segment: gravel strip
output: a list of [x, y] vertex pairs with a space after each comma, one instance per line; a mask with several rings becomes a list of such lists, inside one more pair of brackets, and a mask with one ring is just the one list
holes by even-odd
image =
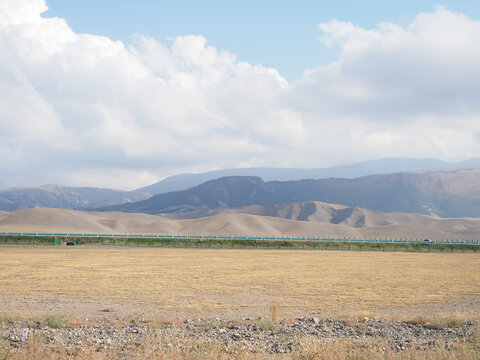
[[369, 342], [376, 341], [384, 341], [391, 349], [399, 351], [413, 346], [418, 349], [435, 349], [441, 346], [450, 347], [453, 343], [467, 340], [479, 326], [478, 320], [469, 322], [457, 327], [441, 327], [372, 318], [366, 318], [346, 322], [341, 320], [309, 318], [298, 318], [291, 321], [274, 323], [265, 320], [246, 318], [236, 321], [217, 319], [196, 319], [180, 321], [176, 324], [166, 323], [151, 323], [140, 319], [119, 325], [115, 325], [108, 320], [100, 321], [90, 324], [86, 321], [83, 325], [55, 329], [48, 327], [45, 322], [4, 322], [0, 324], [0, 336], [7, 345], [13, 348], [22, 346], [22, 327], [29, 326], [29, 337], [40, 336], [44, 342], [53, 346], [79, 350], [86, 345], [93, 346], [99, 351], [110, 346], [118, 346], [125, 348], [141, 345], [143, 341], [157, 337], [164, 346], [170, 346], [168, 338], [177, 345], [183, 342], [190, 344], [197, 342], [221, 344], [226, 351], [243, 348], [253, 352], [278, 353], [288, 353], [300, 346], [303, 339], [313, 336], [326, 341], [340, 339]]

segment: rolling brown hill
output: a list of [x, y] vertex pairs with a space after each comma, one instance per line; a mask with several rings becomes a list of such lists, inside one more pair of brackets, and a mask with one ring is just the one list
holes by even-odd
[[[192, 219], [173, 219], [165, 216], [136, 213], [102, 212], [83, 212], [74, 210], [41, 208], [21, 210], [9, 213], [0, 213], [0, 232], [53, 232], [155, 234], [198, 235], [268, 236], [347, 237], [365, 238], [366, 237], [450, 239], [476, 240], [480, 239], [480, 218], [446, 219], [414, 214], [391, 213], [389, 214], [375, 213], [362, 209], [354, 209], [350, 216], [345, 216], [339, 223], [331, 223], [334, 210], [349, 209], [341, 206], [326, 204], [316, 204], [319, 209], [316, 215], [308, 220], [292, 220], [295, 216], [278, 217], [258, 215], [271, 210], [263, 210], [259, 208], [244, 208], [245, 213], [229, 210], [209, 216]], [[365, 223], [359, 227], [358, 218], [365, 215]]]
[[467, 239], [480, 239], [480, 218], [443, 218], [418, 214], [393, 212], [389, 213], [376, 212], [360, 208], [353, 208], [337, 204], [331, 204], [313, 201], [269, 206], [251, 206], [238, 209], [232, 209], [222, 210], [223, 213], [239, 213], [263, 216], [275, 217], [306, 222], [317, 222], [349, 227], [358, 229], [360, 234], [370, 237], [383, 236], [378, 234], [390, 234], [394, 237], [417, 237], [419, 233], [427, 237], [444, 238], [459, 237]]

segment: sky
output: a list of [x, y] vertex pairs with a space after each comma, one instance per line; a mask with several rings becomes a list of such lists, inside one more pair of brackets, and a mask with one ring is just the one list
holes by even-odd
[[346, 0], [329, 1], [307, 0], [292, 1], [288, 0], [201, 1], [183, 0], [172, 1], [146, 0], [139, 1], [125, 0], [51, 0], [47, 2], [49, 9], [44, 16], [57, 16], [66, 19], [73, 30], [79, 33], [89, 33], [106, 36], [111, 39], [131, 43], [132, 34], [141, 34], [155, 38], [165, 43], [169, 38], [194, 34], [204, 36], [210, 45], [236, 54], [238, 60], [277, 69], [283, 77], [290, 81], [300, 78], [305, 70], [334, 61], [338, 55], [339, 46], [325, 46], [318, 38], [322, 33], [316, 26], [321, 23], [326, 23], [334, 19], [353, 23], [364, 28], [373, 28], [382, 22], [391, 22], [407, 27], [420, 12], [434, 11], [437, 5], [442, 5], [449, 9], [468, 14], [475, 19], [480, 20], [480, 2], [469, 0], [451, 0], [440, 2], [429, 0], [363, 0], [360, 7], [358, 1]]
[[475, 1], [362, 1], [260, 1], [183, 1], [1, 0], [0, 5], [0, 184], [0, 189], [53, 183], [75, 186], [96, 186], [129, 189], [151, 184], [173, 174], [250, 166], [315, 168], [339, 165], [387, 157], [434, 158], [456, 161], [480, 156], [480, 3]]

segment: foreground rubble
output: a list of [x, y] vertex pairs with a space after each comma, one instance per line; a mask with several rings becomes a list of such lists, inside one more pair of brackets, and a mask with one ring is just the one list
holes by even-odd
[[342, 320], [307, 318], [301, 318], [275, 323], [267, 320], [246, 318], [235, 321], [217, 319], [191, 319], [166, 322], [148, 322], [142, 319], [116, 323], [105, 320], [97, 321], [91, 324], [87, 321], [80, 325], [52, 328], [42, 321], [32, 322], [2, 322], [0, 329], [0, 337], [3, 342], [3, 346], [11, 349], [20, 348], [25, 345], [22, 341], [22, 330], [25, 325], [29, 328], [29, 339], [34, 338], [48, 345], [53, 349], [58, 348], [67, 349], [71, 354], [85, 347], [93, 348], [97, 351], [105, 351], [112, 347], [126, 350], [140, 346], [147, 341], [155, 341], [166, 349], [170, 347], [193, 347], [200, 343], [215, 344], [222, 347], [226, 352], [241, 350], [253, 353], [289, 353], [299, 348], [306, 339], [316, 338], [322, 341], [345, 340], [367, 343], [371, 342], [382, 343], [391, 350], [400, 351], [411, 348], [420, 350], [444, 347], [448, 349], [452, 344], [466, 341], [475, 334], [479, 327], [478, 321], [472, 321], [461, 324], [434, 325], [366, 318], [351, 320]]

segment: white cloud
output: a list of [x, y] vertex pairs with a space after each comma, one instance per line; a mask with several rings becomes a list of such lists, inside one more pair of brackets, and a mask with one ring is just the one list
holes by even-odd
[[3, 0], [0, 4], [0, 27], [5, 26], [31, 23], [40, 21], [40, 14], [48, 10], [44, 0]]
[[319, 103], [316, 98], [310, 101], [321, 105], [324, 99], [336, 111], [338, 101], [342, 102], [343, 111], [375, 118], [395, 115], [396, 120], [409, 121], [418, 113], [442, 113], [449, 112], [451, 116], [478, 110], [476, 96], [480, 87], [480, 43], [480, 23], [469, 19], [463, 15], [454, 13], [440, 7], [434, 13], [422, 14], [406, 29], [392, 24], [382, 24], [374, 30], [366, 30], [356, 27], [351, 24], [334, 21], [319, 26], [325, 33], [322, 39], [328, 42], [337, 41], [341, 47], [341, 54], [339, 60], [330, 66], [309, 71], [304, 85], [309, 87], [307, 95], [316, 95], [318, 91], [327, 91]]
[[477, 97], [480, 92], [480, 23], [439, 6], [435, 12], [420, 14], [411, 25], [405, 28], [390, 23], [380, 24], [377, 28], [368, 30], [335, 20], [318, 26], [323, 32], [320, 39], [328, 45], [336, 43], [341, 48], [338, 60], [327, 66], [308, 70], [303, 78], [295, 83], [289, 97], [289, 106], [302, 113], [307, 120], [309, 130], [317, 127], [319, 132], [331, 126], [346, 129], [343, 135], [330, 128], [332, 139], [343, 139], [343, 146], [350, 151], [340, 150], [336, 158], [348, 161], [348, 152], [373, 157], [391, 156], [434, 157], [448, 159], [462, 159], [478, 155], [480, 147], [473, 134], [480, 130], [480, 108]]
[[140, 35], [134, 36], [132, 45], [89, 34], [76, 34], [63, 19], [41, 17], [47, 6], [43, 0], [5, 0], [0, 3], [0, 169], [0, 188], [25, 184], [58, 183], [133, 188], [173, 173], [240, 166], [278, 166], [317, 167], [386, 156], [465, 158], [479, 154], [480, 106], [477, 99], [480, 88], [480, 23], [440, 7], [435, 12], [421, 14], [406, 28], [387, 22], [371, 30], [335, 20], [318, 26], [322, 32], [321, 41], [341, 46], [338, 60], [327, 66], [307, 70], [303, 78], [289, 85], [276, 70], [237, 61], [235, 54], [211, 47], [203, 36], [182, 36], [163, 42]]

